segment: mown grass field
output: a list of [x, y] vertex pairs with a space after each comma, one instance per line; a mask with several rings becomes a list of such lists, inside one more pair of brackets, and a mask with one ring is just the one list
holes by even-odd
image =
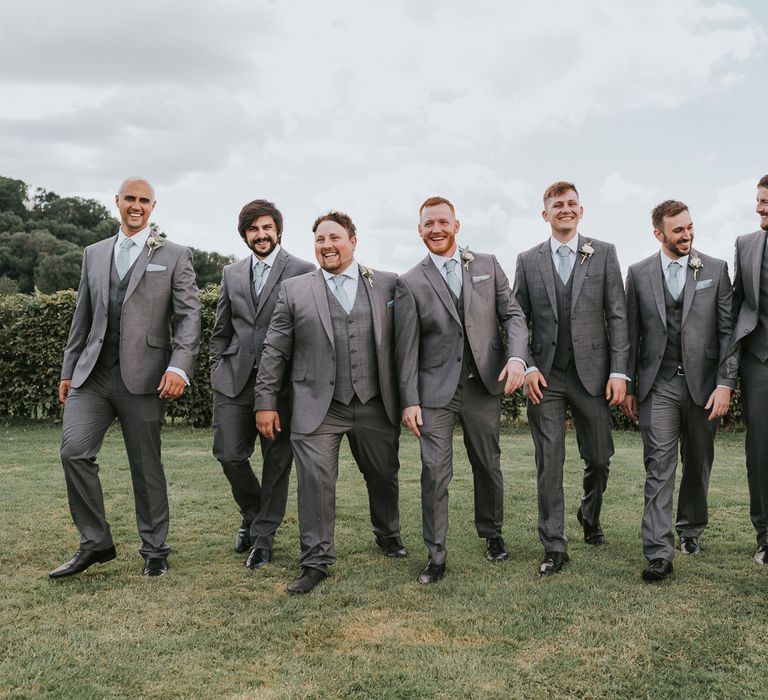
[[402, 533], [412, 556], [402, 561], [384, 560], [373, 543], [362, 479], [345, 448], [338, 487], [337, 544], [339, 559], [328, 580], [307, 597], [288, 597], [284, 588], [297, 571], [298, 537], [295, 491], [278, 537], [273, 564], [261, 572], [249, 572], [231, 546], [239, 518], [221, 470], [210, 453], [210, 432], [170, 426], [164, 433], [164, 454], [171, 497], [171, 567], [167, 576], [153, 581], [142, 577], [129, 474], [118, 429], [110, 430], [100, 461], [108, 511], [119, 558], [73, 579], [52, 583], [46, 573], [72, 555], [78, 538], [70, 519], [58, 453], [59, 427], [38, 425], [0, 427], [0, 696], [16, 698], [191, 698], [559, 698], [722, 698], [765, 697], [768, 572], [752, 562], [754, 536], [748, 517], [742, 434], [720, 435], [710, 494], [710, 526], [702, 539], [704, 555], [675, 558], [675, 579], [652, 586], [639, 579], [644, 564], [639, 537], [643, 482], [640, 435], [620, 432], [602, 521], [610, 544], [600, 551], [581, 543], [576, 519], [581, 468], [572, 434], [566, 471], [567, 524], [572, 562], [561, 575], [540, 580], [536, 573], [541, 550], [536, 533], [535, 477], [532, 442], [525, 428], [503, 435], [508, 562], [494, 565], [483, 561], [483, 543], [473, 529], [471, 475], [457, 435], [457, 463], [451, 491], [448, 576], [437, 586], [421, 587], [415, 580], [427, 557], [420, 535], [418, 446], [410, 436], [403, 436], [401, 480]]

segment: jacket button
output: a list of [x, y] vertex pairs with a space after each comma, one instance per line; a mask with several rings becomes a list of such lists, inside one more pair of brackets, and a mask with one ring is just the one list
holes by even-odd
[[332, 386], [334, 385], [334, 381], [332, 379], [330, 382], [331, 387]]

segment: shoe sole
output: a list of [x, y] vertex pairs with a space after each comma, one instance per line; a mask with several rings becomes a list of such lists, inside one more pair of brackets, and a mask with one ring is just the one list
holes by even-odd
[[95, 560], [87, 567], [78, 571], [74, 571], [57, 575], [53, 575], [49, 572], [49, 578], [52, 580], [58, 580], [81, 574], [88, 570], [92, 566], [96, 564], [106, 563], [115, 559], [116, 559], [116, 552], [111, 552]]

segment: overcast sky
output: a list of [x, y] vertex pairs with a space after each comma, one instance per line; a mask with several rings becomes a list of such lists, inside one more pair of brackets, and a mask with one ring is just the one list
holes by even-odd
[[64, 195], [92, 196], [112, 208], [118, 182], [127, 175], [143, 175], [155, 185], [158, 203], [153, 220], [176, 242], [240, 256], [247, 252], [235, 229], [241, 205], [254, 198], [273, 199], [285, 216], [284, 246], [300, 256], [313, 259], [311, 224], [317, 215], [333, 207], [348, 212], [358, 226], [358, 259], [366, 264], [402, 273], [427, 252], [417, 235], [418, 205], [428, 196], [439, 193], [453, 201], [462, 224], [460, 240], [475, 250], [496, 253], [511, 278], [517, 253], [546, 238], [549, 227], [541, 220], [541, 192], [555, 179], [575, 181], [585, 210], [581, 233], [616, 243], [623, 268], [659, 248], [651, 232], [649, 210], [662, 199], [682, 199], [691, 207], [699, 250], [731, 260], [735, 236], [756, 229], [755, 184], [768, 168], [761, 155], [766, 139], [764, 86], [768, 70], [768, 3], [685, 0], [526, 2], [444, 0], [215, 2], [135, 1], [130, 3], [26, 0], [0, 3], [0, 173]]

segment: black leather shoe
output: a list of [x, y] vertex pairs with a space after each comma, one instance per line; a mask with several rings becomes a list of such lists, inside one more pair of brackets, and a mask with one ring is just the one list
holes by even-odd
[[569, 562], [569, 557], [566, 552], [553, 551], [549, 552], [545, 552], [545, 556], [540, 565], [538, 572], [540, 576], [552, 575], [561, 571], [565, 563]]
[[78, 549], [73, 558], [55, 569], [49, 572], [50, 579], [58, 579], [63, 578], [83, 572], [92, 565], [96, 563], [102, 563], [110, 561], [116, 558], [116, 552], [114, 546], [104, 550], [86, 550]]
[[418, 578], [418, 582], [421, 584], [432, 584], [436, 583], [444, 577], [446, 572], [446, 564], [437, 564], [429, 560], [427, 565]]
[[753, 558], [756, 564], [765, 565], [768, 561], [768, 545], [760, 545], [757, 550]]
[[245, 564], [248, 569], [255, 570], [264, 566], [271, 562], [272, 552], [269, 550], [261, 548], [253, 547], [250, 552]]
[[587, 544], [598, 547], [603, 546], [607, 543], [603, 532], [599, 524], [595, 526], [585, 520], [580, 506], [576, 514], [578, 522], [582, 526], [584, 533], [584, 540]]
[[650, 561], [647, 567], [642, 571], [642, 579], [648, 582], [661, 581], [673, 572], [673, 567], [672, 562], [661, 558], [657, 558]]
[[388, 538], [376, 538], [376, 543], [386, 557], [391, 558], [404, 558], [408, 556], [408, 551], [399, 539], [395, 537]]
[[494, 562], [504, 561], [508, 559], [508, 552], [506, 551], [505, 544], [503, 537], [497, 536], [486, 540], [485, 558], [489, 561]]
[[699, 544], [696, 537], [680, 537], [680, 550], [685, 554], [699, 554], [703, 551], [701, 546]]
[[150, 557], [145, 560], [145, 565], [143, 571], [143, 576], [156, 577], [164, 575], [167, 571], [168, 568], [166, 558]]
[[289, 594], [305, 594], [309, 592], [327, 577], [327, 574], [313, 567], [302, 567], [300, 576], [295, 579], [288, 585], [287, 590]]
[[243, 553], [249, 550], [252, 546], [252, 542], [250, 532], [251, 523], [243, 519], [240, 527], [237, 532], [234, 549], [238, 553]]

